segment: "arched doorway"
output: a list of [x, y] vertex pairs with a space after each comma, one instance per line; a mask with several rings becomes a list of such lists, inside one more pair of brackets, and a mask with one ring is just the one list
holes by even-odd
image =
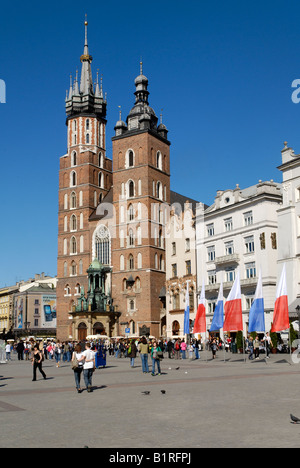
[[178, 336], [179, 334], [180, 329], [180, 325], [178, 321], [174, 320], [176, 321], [173, 321], [172, 326], [172, 335], [174, 336]]
[[93, 329], [93, 334], [96, 335], [106, 335], [106, 331], [104, 325], [100, 322], [98, 322], [94, 324]]
[[85, 341], [87, 336], [87, 327], [85, 323], [80, 323], [78, 327], [78, 340], [81, 341]]

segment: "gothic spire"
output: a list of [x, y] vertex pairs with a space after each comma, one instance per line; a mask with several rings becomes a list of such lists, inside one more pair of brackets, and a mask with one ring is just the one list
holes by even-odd
[[82, 63], [81, 81], [80, 86], [80, 91], [83, 95], [94, 94], [93, 86], [92, 73], [91, 67], [92, 57], [89, 53], [88, 44], [88, 38], [87, 31], [88, 23], [86, 19], [85, 24], [85, 37], [84, 52], [80, 59]]
[[[72, 82], [72, 77], [69, 91], [66, 100], [66, 113], [69, 119], [70, 118], [81, 113], [91, 113], [103, 118], [106, 118], [106, 99], [103, 99], [102, 76], [101, 79], [101, 85], [99, 85], [99, 76], [97, 72], [97, 78], [95, 90], [93, 84], [91, 64], [93, 59], [89, 52], [88, 41], [88, 23], [86, 18], [85, 25], [85, 32], [84, 49], [83, 54], [80, 58], [82, 65], [81, 76], [78, 78], [78, 72], [76, 72], [76, 77], [73, 85]], [[80, 81], [80, 87], [79, 84], [79, 79]]]

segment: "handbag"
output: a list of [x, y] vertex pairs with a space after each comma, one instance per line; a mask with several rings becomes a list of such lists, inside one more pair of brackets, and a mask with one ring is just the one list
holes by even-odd
[[77, 370], [79, 368], [79, 364], [76, 356], [76, 354], [74, 358], [72, 361], [72, 370]]

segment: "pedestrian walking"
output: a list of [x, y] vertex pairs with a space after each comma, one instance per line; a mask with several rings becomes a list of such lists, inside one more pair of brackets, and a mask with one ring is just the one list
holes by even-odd
[[81, 384], [80, 386], [81, 379], [81, 375], [83, 371], [84, 360], [82, 359], [83, 357], [83, 353], [80, 345], [78, 344], [77, 344], [72, 355], [72, 368], [74, 372], [75, 383], [77, 392], [81, 394]]
[[161, 375], [160, 358], [161, 353], [162, 355], [162, 351], [161, 349], [158, 345], [156, 341], [154, 341], [153, 344], [153, 346], [151, 350], [152, 366], [152, 376], [155, 376], [155, 367], [157, 366], [158, 375]]
[[199, 349], [200, 345], [200, 341], [199, 340], [195, 340], [194, 346], [195, 354], [195, 358], [196, 360], [200, 359]]
[[137, 346], [136, 348], [135, 340], [133, 339], [130, 344], [128, 351], [128, 356], [130, 359], [130, 364], [133, 369], [134, 367], [134, 363], [137, 353]]
[[8, 343], [7, 343], [5, 348], [6, 352], [6, 361], [11, 361], [11, 345]]
[[259, 351], [260, 346], [260, 342], [258, 337], [257, 335], [254, 341], [254, 347], [255, 359], [259, 359], [260, 349]]
[[61, 346], [60, 341], [56, 341], [58, 342], [55, 344], [54, 356], [55, 354], [56, 366], [58, 369], [59, 365], [59, 364], [61, 360], [62, 347]]
[[23, 343], [21, 340], [17, 345], [17, 346], [16, 350], [18, 355], [18, 359], [19, 361], [23, 361], [24, 359], [24, 352], [25, 348]]
[[176, 340], [174, 348], [175, 350], [175, 359], [180, 359], [180, 339], [179, 339], [177, 340]]
[[173, 354], [174, 346], [171, 340], [170, 338], [167, 344], [167, 350], [169, 359], [172, 359], [173, 358]]
[[249, 356], [249, 360], [253, 360], [254, 359], [253, 355], [254, 351], [254, 347], [253, 338], [254, 337], [250, 336], [249, 343], [248, 342]]
[[269, 359], [270, 350], [271, 346], [271, 339], [269, 334], [268, 331], [264, 337], [265, 346], [266, 352], [266, 358]]
[[182, 359], [186, 359], [186, 357], [187, 343], [186, 345], [184, 338], [180, 345], [181, 352], [182, 356]]
[[92, 393], [92, 379], [93, 373], [95, 369], [95, 354], [91, 349], [91, 344], [87, 342], [85, 346], [85, 350], [82, 354], [82, 358], [78, 361], [80, 362], [84, 361], [83, 368], [84, 379], [86, 387], [88, 393]]
[[216, 358], [217, 344], [215, 339], [214, 338], [211, 344], [212, 356], [213, 360], [214, 359]]
[[35, 381], [37, 380], [36, 376], [37, 377], [36, 373], [38, 368], [40, 372], [45, 380], [46, 380], [46, 375], [43, 370], [42, 368], [43, 354], [39, 349], [39, 348], [36, 344], [33, 349], [32, 361], [33, 369], [33, 380], [31, 381]]
[[141, 357], [142, 365], [142, 369], [143, 373], [149, 373], [148, 359], [149, 353], [149, 346], [145, 337], [142, 337], [141, 344], [140, 342], [139, 348], [139, 352]]

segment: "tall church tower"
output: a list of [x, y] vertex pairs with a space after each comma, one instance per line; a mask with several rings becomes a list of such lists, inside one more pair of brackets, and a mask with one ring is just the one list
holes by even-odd
[[144, 76], [141, 63], [140, 75], [135, 79], [135, 103], [127, 118], [126, 123], [120, 118], [115, 127], [115, 135], [112, 139], [113, 143], [113, 202], [116, 221], [114, 240], [112, 238], [112, 263], [113, 267], [112, 284], [112, 295], [120, 313], [119, 333], [124, 334], [125, 328], [130, 328], [131, 334], [143, 335], [149, 334], [157, 337], [161, 335], [160, 325], [161, 303], [159, 299], [160, 293], [165, 284], [165, 224], [169, 213], [170, 201], [170, 143], [167, 138], [167, 129], [161, 122], [158, 126], [158, 119], [154, 111], [149, 105], [148, 79]]
[[86, 20], [84, 51], [80, 59], [82, 64], [80, 83], [78, 83], [78, 73], [73, 84], [71, 80], [65, 103], [66, 111], [67, 138], [68, 146], [67, 152], [60, 160], [59, 185], [58, 244], [58, 264], [57, 273], [58, 277], [57, 296], [57, 338], [63, 340], [68, 339], [71, 334], [70, 321], [69, 317], [83, 288], [86, 292], [88, 288], [87, 270], [93, 260], [91, 256], [91, 232], [89, 228], [89, 220], [98, 205], [110, 190], [112, 182], [112, 161], [106, 158], [105, 134], [106, 124], [106, 101], [103, 96], [102, 81], [100, 85], [98, 74], [96, 84], [93, 83], [91, 66], [92, 58], [89, 52], [87, 34], [88, 24]]

